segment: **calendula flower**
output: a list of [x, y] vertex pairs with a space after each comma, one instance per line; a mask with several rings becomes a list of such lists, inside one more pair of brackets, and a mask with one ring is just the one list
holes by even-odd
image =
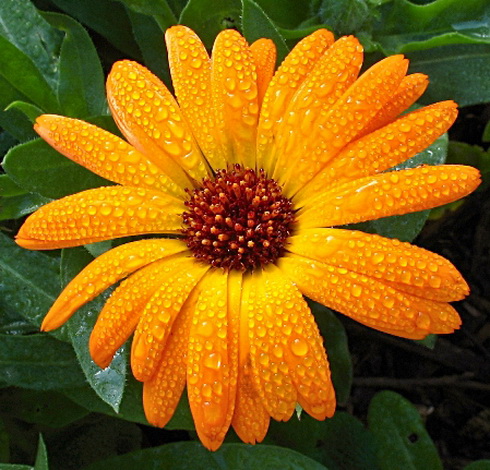
[[68, 284], [45, 318], [41, 328], [46, 331], [59, 327], [80, 307], [114, 283], [121, 281], [101, 311], [90, 339], [90, 354], [100, 367], [108, 366], [116, 350], [134, 333], [131, 352], [132, 372], [143, 385], [144, 408], [149, 422], [162, 427], [170, 420], [185, 386], [198, 435], [206, 447], [217, 450], [231, 424], [244, 442], [262, 441], [271, 419], [288, 420], [298, 404], [313, 417], [321, 420], [334, 414], [335, 400], [326, 352], [304, 295], [378, 330], [407, 338], [422, 338], [431, 333], [449, 333], [460, 326], [460, 318], [448, 302], [464, 298], [469, 288], [457, 270], [444, 258], [409, 244], [358, 231], [334, 227], [431, 208], [461, 198], [476, 188], [480, 177], [475, 169], [459, 165], [427, 166], [397, 171], [386, 171], [421, 151], [447, 130], [457, 116], [456, 104], [448, 100], [401, 115], [427, 87], [427, 77], [421, 74], [406, 75], [408, 62], [400, 54], [383, 60], [358, 77], [362, 61], [362, 47], [353, 36], [334, 41], [332, 33], [321, 29], [299, 42], [274, 74], [275, 46], [266, 38], [249, 45], [237, 31], [225, 30], [216, 37], [211, 59], [194, 31], [178, 25], [165, 33], [176, 100], [158, 78], [136, 62], [116, 62], [107, 80], [108, 101], [115, 120], [128, 142], [91, 124], [61, 116], [43, 115], [37, 119], [36, 132], [59, 152], [118, 185], [88, 190], [47, 204], [29, 217], [18, 233], [17, 244], [33, 250], [69, 247], [120, 237], [149, 234], [159, 236], [123, 244], [99, 256]]

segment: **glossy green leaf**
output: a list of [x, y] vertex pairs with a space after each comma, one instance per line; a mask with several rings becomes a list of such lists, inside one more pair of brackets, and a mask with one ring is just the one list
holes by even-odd
[[248, 446], [241, 444], [224, 444], [215, 452], [209, 452], [201, 444], [192, 442], [180, 442], [128, 454], [98, 462], [83, 470], [106, 470], [111, 467], [120, 470], [133, 470], [137, 466], [149, 470], [194, 470], [199, 469], [216, 470], [260, 469], [280, 470], [328, 470], [322, 465], [309, 458], [291, 450], [279, 447], [263, 445], [253, 446]]
[[51, 200], [35, 193], [22, 192], [24, 193], [18, 195], [5, 197], [0, 196], [0, 220], [17, 219], [33, 212], [37, 209]]
[[15, 89], [27, 97], [35, 104], [47, 112], [57, 112], [59, 108], [55, 94], [43, 75], [29, 57], [2, 36], [0, 36], [0, 75]]
[[137, 42], [143, 57], [145, 66], [159, 77], [169, 86], [171, 85], [169, 66], [167, 58], [167, 53], [164, 42], [163, 34], [161, 29], [155, 20], [150, 16], [138, 13], [128, 9], [128, 14], [131, 21], [134, 37]]
[[240, 24], [241, 6], [240, 0], [190, 0], [183, 10], [179, 19], [179, 23], [187, 25], [195, 31], [209, 50], [212, 48], [215, 39], [218, 33], [224, 29], [233, 27], [237, 28]]
[[54, 4], [62, 11], [72, 16], [80, 22], [92, 29], [105, 38], [115, 47], [121, 51], [128, 58], [139, 58], [139, 53], [138, 48], [131, 33], [131, 25], [126, 10], [123, 5], [119, 4], [113, 0], [49, 0]]
[[39, 440], [38, 449], [34, 466], [34, 470], [49, 470], [47, 451], [44, 441], [41, 435], [40, 434]]
[[408, 0], [394, 0], [381, 7], [379, 23], [374, 29], [377, 33], [376, 37], [385, 53], [389, 54], [426, 49], [452, 44], [479, 43], [490, 43], [490, 3], [485, 0], [468, 0], [464, 2], [452, 0], [436, 0], [426, 5], [420, 5]]
[[306, 4], [299, 7], [297, 0], [281, 0], [280, 6], [279, 8], [277, 0], [254, 0], [264, 11], [271, 20], [278, 26], [285, 28], [293, 28], [295, 27], [307, 19], [310, 13], [309, 9]]
[[368, 412], [368, 419], [369, 429], [375, 436], [378, 442], [377, 453], [377, 461], [381, 470], [391, 470], [395, 468], [402, 468], [406, 470], [442, 470], [442, 464], [435, 446], [425, 428], [422, 420], [416, 408], [407, 400], [397, 393], [389, 391], [383, 391], [375, 395], [370, 404]]
[[289, 49], [280, 33], [272, 21], [260, 6], [252, 0], [242, 0], [242, 7], [243, 11], [242, 16], [242, 26], [243, 34], [250, 43], [261, 38], [270, 38], [275, 43], [277, 50], [277, 63], [281, 63], [289, 51]]
[[331, 369], [332, 377], [338, 403], [346, 403], [349, 397], [353, 378], [353, 369], [351, 356], [349, 351], [347, 335], [342, 324], [331, 310], [322, 305], [312, 301], [308, 301], [314, 315], [324, 341]]
[[264, 443], [278, 445], [290, 448], [315, 460], [327, 466], [329, 470], [379, 470], [376, 461], [376, 443], [373, 436], [363, 425], [360, 421], [347, 413], [337, 411], [333, 417], [324, 421], [318, 421], [303, 413], [300, 419], [293, 417], [288, 422], [280, 422], [272, 421]]
[[[101, 400], [93, 390], [88, 386], [80, 388], [65, 390], [64, 393], [74, 402], [90, 411], [117, 417], [137, 423], [148, 425], [142, 406], [142, 384], [138, 382], [131, 375], [128, 379], [122, 400], [117, 414], [108, 404]], [[194, 430], [194, 426], [187, 398], [184, 394], [179, 403], [174, 415], [170, 421], [164, 428], [168, 430]]]
[[[375, 233], [390, 238], [396, 238], [403, 241], [412, 241], [421, 231], [429, 215], [430, 210], [417, 212], [399, 216], [386, 217], [352, 226], [354, 228], [371, 233]], [[395, 169], [413, 168], [423, 164], [432, 165], [437, 165], [445, 162], [448, 148], [448, 138], [446, 133], [425, 150], [412, 158], [401, 164], [396, 166]]]
[[44, 253], [26, 250], [18, 246], [8, 237], [0, 232], [0, 288], [3, 294], [0, 298], [0, 312], [3, 305], [7, 305], [37, 328], [44, 316], [55, 299], [59, 292], [59, 260]]
[[[49, 198], [57, 198], [95, 187], [111, 184], [111, 183], [61, 155], [40, 139], [16, 146], [9, 151], [4, 159], [3, 166], [7, 174], [20, 186], [25, 189]], [[36, 177], [32, 178], [34, 173]]]
[[420, 101], [424, 103], [429, 103], [441, 100], [454, 99], [461, 107], [490, 101], [490, 88], [487, 83], [490, 75], [490, 44], [476, 44], [474, 45], [459, 45], [438, 47], [429, 50], [412, 52], [406, 54], [410, 61], [410, 72], [422, 72], [429, 76], [431, 84]]
[[9, 388], [0, 391], [0, 412], [23, 422], [47, 426], [51, 428], [59, 428], [64, 427], [88, 414], [88, 410], [76, 404], [58, 391], [42, 391], [22, 389], [13, 389]]
[[45, 17], [52, 26], [65, 33], [60, 52], [59, 65], [59, 78], [57, 84], [57, 92], [62, 114], [78, 118], [108, 114], [108, 109], [105, 94], [105, 81], [102, 67], [93, 43], [85, 29], [77, 22], [68, 16], [54, 13], [46, 13]]
[[0, 470], [34, 470], [33, 467], [27, 465], [15, 464], [4, 464], [0, 463]]
[[21, 112], [34, 124], [36, 118], [44, 113], [40, 108], [30, 103], [22, 101], [14, 101], [5, 108], [5, 111], [11, 110], [15, 109]]
[[9, 197], [22, 195], [26, 192], [19, 186], [6, 174], [0, 174], [0, 197]]
[[[90, 385], [100, 398], [109, 405], [117, 412], [121, 402], [124, 391], [126, 376], [126, 359], [123, 348], [119, 351], [109, 367], [102, 370], [92, 360], [89, 353], [89, 338], [97, 317], [108, 295], [101, 295], [80, 309], [76, 313], [68, 323], [68, 331], [79, 362]], [[62, 282], [65, 286], [83, 267], [94, 259], [84, 247], [62, 250], [61, 273]]]
[[323, 0], [319, 12], [319, 17], [321, 21], [329, 29], [333, 31], [338, 35], [343, 35], [355, 33], [370, 19], [373, 9], [370, 9], [366, 0], [337, 0], [333, 2], [330, 0]]
[[162, 30], [165, 30], [169, 25], [177, 23], [177, 18], [166, 0], [118, 0], [130, 9], [136, 12], [148, 15], [154, 18], [160, 26]]
[[[0, 35], [7, 40], [30, 59], [35, 67], [54, 90], [57, 79], [57, 72], [58, 64], [57, 55], [61, 43], [62, 35], [45, 21], [29, 0], [1, 0], [0, 5]], [[26, 71], [19, 70], [19, 73], [26, 74]], [[3, 49], [0, 56], [4, 54]]]
[[69, 344], [60, 341], [46, 334], [33, 334], [28, 336], [16, 335], [0, 335], [0, 373], [3, 382], [10, 386], [14, 386], [38, 390], [47, 390], [79, 386], [84, 383], [84, 377], [77, 362], [73, 349]]

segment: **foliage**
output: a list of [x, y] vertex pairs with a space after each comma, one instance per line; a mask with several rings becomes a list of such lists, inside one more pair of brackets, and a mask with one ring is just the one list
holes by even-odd
[[[423, 100], [455, 99], [462, 106], [490, 102], [490, 3], [486, 0], [443, 0], [425, 1], [395, 0], [247, 0], [4, 0], [0, 1], [0, 117], [0, 154], [3, 158], [0, 191], [0, 367], [0, 470], [64, 468], [108, 469], [157, 468], [206, 468], [235, 469], [239, 468], [361, 470], [442, 468], [440, 459], [415, 407], [397, 393], [381, 392], [372, 399], [366, 423], [342, 411], [326, 422], [318, 422], [302, 414], [287, 423], [273, 423], [265, 445], [253, 447], [233, 443], [234, 437], [213, 455], [194, 442], [181, 442], [152, 447], [141, 443], [141, 426], [146, 423], [141, 406], [141, 387], [128, 375], [125, 346], [110, 367], [101, 372], [87, 353], [88, 334], [103, 301], [103, 295], [85, 307], [63, 329], [50, 335], [38, 332], [40, 321], [64, 284], [101, 249], [100, 245], [51, 253], [32, 252], [18, 248], [11, 240], [21, 218], [52, 199], [109, 183], [58, 154], [33, 134], [32, 122], [40, 113], [57, 113], [94, 122], [110, 130], [115, 129], [104, 95], [104, 76], [114, 61], [125, 56], [142, 62], [169, 84], [169, 71], [161, 34], [172, 24], [183, 23], [193, 28], [210, 48], [217, 33], [227, 27], [239, 28], [250, 42], [262, 36], [275, 40], [280, 61], [297, 40], [319, 27], [328, 27], [338, 34], [357, 34], [366, 49], [368, 63], [386, 54], [405, 53], [411, 60], [411, 71], [428, 73], [432, 83]], [[313, 304], [331, 358], [333, 378], [340, 403], [348, 404], [352, 381], [352, 363], [343, 324], [326, 308]], [[428, 211], [364, 224], [361, 229], [411, 241], [426, 222]], [[482, 168], [485, 179], [489, 171], [489, 155], [481, 148], [450, 142], [449, 161], [469, 163]], [[168, 434], [168, 442], [195, 437], [187, 402], [184, 398], [167, 429], [181, 430]], [[449, 146], [446, 135], [406, 164], [412, 166], [444, 162]], [[472, 469], [489, 468], [487, 460], [467, 466]], [[64, 447], [58, 443], [62, 432], [69, 436]], [[34, 461], [34, 466], [17, 464]], [[485, 134], [490, 141], [490, 125]]]

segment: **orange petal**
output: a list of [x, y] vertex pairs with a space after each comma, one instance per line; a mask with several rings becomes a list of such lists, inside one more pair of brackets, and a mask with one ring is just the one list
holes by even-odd
[[[270, 416], [277, 420], [288, 420], [294, 411], [297, 398], [296, 389], [292, 381], [291, 371], [283, 352], [286, 338], [284, 330], [292, 326], [285, 319], [285, 306], [280, 292], [276, 291], [272, 295], [267, 282], [267, 276], [260, 271], [256, 271], [244, 278], [244, 287], [241, 313], [243, 329], [248, 336], [250, 360], [253, 380], [261, 401]], [[241, 345], [245, 342], [241, 340]]]
[[298, 201], [315, 195], [324, 188], [351, 180], [381, 172], [407, 160], [423, 150], [449, 129], [457, 116], [456, 104], [450, 100], [428, 106], [403, 116], [394, 122], [355, 141], [346, 147], [330, 161], [326, 168], [322, 171], [297, 194]]
[[258, 93], [258, 100], [260, 106], [261, 104], [265, 93], [274, 73], [277, 54], [275, 45], [271, 39], [261, 38], [250, 45], [250, 49], [256, 66]]
[[282, 120], [291, 99], [300, 85], [327, 48], [334, 42], [333, 34], [325, 29], [319, 29], [299, 42], [287, 56], [273, 77], [263, 99], [258, 127], [257, 168], [263, 168], [271, 176], [275, 164], [270, 157], [275, 144], [275, 137], [278, 125]]
[[42, 331], [53, 330], [66, 322], [77, 309], [94, 298], [110, 286], [138, 269], [155, 261], [185, 250], [185, 244], [178, 240], [156, 239], [150, 239], [128, 243], [109, 250], [97, 258], [88, 265], [68, 284], [55, 302], [46, 316], [41, 326]]
[[187, 356], [191, 324], [194, 313], [197, 296], [197, 289], [193, 290], [183, 306], [173, 325], [172, 330], [167, 342], [159, 365], [156, 372], [151, 379], [143, 383], [143, 404], [146, 417], [149, 423], [155, 426], [164, 427], [172, 417], [178, 404], [186, 382], [187, 364]]
[[177, 184], [184, 188], [189, 187], [193, 178], [199, 180], [208, 175], [205, 164], [199, 149], [183, 116], [176, 101], [163, 83], [146, 68], [135, 62], [125, 60], [114, 63], [107, 80], [107, 90], [108, 102], [115, 120], [118, 126], [131, 144], [141, 152], [173, 180]]
[[363, 129], [361, 135], [365, 135], [391, 122], [409, 107], [416, 102], [419, 97], [425, 92], [429, 83], [428, 77], [420, 73], [415, 73], [404, 77], [398, 88], [390, 99], [379, 111], [372, 119], [370, 123]]
[[317, 419], [322, 420], [333, 415], [336, 405], [335, 394], [331, 380], [329, 365], [321, 336], [312, 314], [300, 291], [281, 272], [276, 266], [270, 265], [264, 271], [263, 282], [265, 300], [270, 303], [271, 299], [275, 299], [274, 304], [280, 307], [273, 313], [275, 325], [270, 328], [276, 329], [276, 338], [271, 353], [278, 358], [284, 357], [289, 367], [289, 373], [298, 394], [298, 402], [308, 414]]
[[480, 183], [479, 171], [471, 167], [459, 165], [442, 165], [440, 166], [424, 166], [416, 168], [390, 172], [354, 180], [335, 187], [317, 195], [304, 202], [304, 208], [299, 213], [297, 218], [303, 228], [326, 227], [355, 223], [395, 215], [400, 215], [432, 208], [457, 200], [471, 193]]
[[149, 380], [154, 374], [159, 363], [174, 322], [190, 293], [210, 266], [198, 262], [187, 253], [182, 255], [172, 258], [170, 262], [161, 264], [160, 284], [144, 308], [133, 339], [131, 353], [131, 365], [133, 374], [136, 379], [143, 382]]
[[[169, 259], [164, 258], [140, 269], [121, 283], [108, 299], [98, 317], [97, 321], [91, 334], [89, 343], [91, 356], [94, 361], [99, 367], [104, 368], [108, 366], [116, 352], [134, 331], [145, 307], [152, 296], [158, 289], [167, 276], [166, 266]], [[173, 255], [171, 263], [179, 258]]]
[[292, 254], [282, 258], [279, 263], [280, 268], [297, 286], [304, 295], [344, 314], [363, 324], [387, 333], [411, 339], [420, 339], [431, 333], [437, 334], [453, 332], [462, 323], [457, 313], [449, 304], [420, 298], [401, 292], [382, 282], [364, 275]]
[[253, 444], [260, 442], [264, 439], [269, 426], [270, 418], [262, 403], [253, 383], [250, 360], [239, 370], [238, 377], [236, 403], [232, 423], [233, 428], [241, 440], [246, 443]]
[[111, 187], [102, 187], [85, 191], [48, 203], [29, 216], [17, 234], [16, 243], [25, 248], [38, 250], [71, 247], [114, 238], [151, 233], [178, 233], [182, 224], [181, 214], [186, 207], [178, 200], [161, 192], [147, 189], [122, 186]]
[[197, 287], [199, 291], [195, 306], [195, 310], [190, 332], [188, 357], [187, 386], [190, 405], [197, 433], [204, 446], [211, 450], [215, 450], [220, 446], [231, 423], [235, 403], [237, 376], [237, 348], [238, 342], [232, 336], [234, 330], [230, 326], [228, 307], [227, 280], [228, 275], [220, 270], [210, 270]]
[[363, 48], [356, 38], [349, 36], [338, 40], [329, 48], [317, 62], [292, 98], [287, 111], [283, 117], [283, 121], [279, 127], [276, 146], [277, 162], [274, 172], [274, 177], [279, 179], [300, 156], [308, 147], [311, 152], [316, 144], [310, 137], [314, 129], [319, 125], [327, 112], [357, 79], [363, 59]]
[[142, 187], [158, 190], [177, 196], [181, 196], [185, 193], [176, 185], [156, 166], [152, 163], [142, 154], [122, 139], [98, 127], [83, 121], [55, 115], [43, 115], [37, 118], [34, 128], [39, 135], [50, 145], [65, 156], [95, 173], [114, 182], [124, 185]]
[[352, 230], [332, 229], [302, 229], [297, 236], [290, 237], [287, 249], [292, 253], [324, 263], [378, 279], [399, 290], [403, 290], [414, 295], [432, 300], [445, 301], [462, 300], [469, 292], [469, 288], [461, 275], [449, 261], [438, 255], [410, 244], [372, 234]]
[[[386, 58], [374, 65], [363, 74], [326, 113], [322, 114], [305, 141], [302, 137], [294, 142], [297, 159], [290, 163], [287, 173], [275, 177], [279, 182], [284, 184], [285, 194], [294, 194], [309, 181], [346, 145], [355, 139], [362, 132], [364, 128], [394, 93], [405, 75], [408, 65], [408, 61], [399, 55]], [[287, 152], [291, 144], [281, 150]]]
[[224, 30], [218, 34], [213, 47], [211, 77], [213, 101], [218, 127], [217, 137], [225, 152], [229, 163], [238, 163], [250, 168], [254, 167], [256, 147], [255, 145], [259, 107], [256, 68], [252, 54], [246, 41], [236, 30]]
[[165, 37], [169, 55], [169, 61], [173, 84], [177, 98], [183, 114], [186, 118], [201, 149], [211, 166], [216, 169], [226, 168], [226, 156], [223, 151], [224, 150], [218, 143], [215, 136], [216, 126], [211, 89], [211, 64], [209, 56], [199, 37], [188, 27], [177, 25], [166, 30]]

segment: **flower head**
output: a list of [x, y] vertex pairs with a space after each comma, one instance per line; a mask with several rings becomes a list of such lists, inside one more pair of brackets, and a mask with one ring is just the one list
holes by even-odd
[[469, 289], [457, 270], [444, 258], [406, 243], [337, 226], [426, 209], [450, 202], [469, 194], [479, 183], [478, 171], [461, 165], [427, 166], [397, 171], [386, 171], [424, 149], [448, 129], [457, 116], [456, 104], [448, 100], [401, 115], [424, 92], [428, 79], [422, 74], [406, 75], [408, 63], [401, 55], [384, 59], [359, 76], [363, 50], [354, 36], [334, 40], [330, 32], [321, 29], [299, 42], [274, 74], [275, 46], [266, 38], [249, 45], [237, 31], [227, 30], [217, 36], [211, 59], [198, 37], [185, 26], [174, 26], [165, 33], [176, 99], [156, 77], [136, 62], [116, 62], [107, 80], [108, 101], [114, 118], [127, 142], [89, 123], [50, 114], [39, 117], [35, 127], [40, 136], [61, 153], [118, 185], [88, 190], [47, 204], [29, 217], [17, 235], [17, 244], [30, 249], [49, 249], [74, 246], [121, 237], [146, 234], [163, 235], [120, 245], [98, 257], [68, 284], [45, 318], [41, 328], [49, 331], [62, 325], [79, 307], [116, 282], [121, 281], [101, 311], [90, 339], [90, 353], [97, 364], [106, 368], [116, 351], [134, 333], [130, 361], [135, 377], [144, 383], [144, 408], [149, 422], [163, 427], [171, 417], [186, 385], [198, 436], [209, 449], [219, 448], [230, 425], [245, 442], [262, 441], [271, 419], [288, 420], [298, 402], [309, 415], [321, 420], [334, 414], [335, 400], [328, 363], [320, 335], [304, 295], [381, 331], [408, 338], [422, 338], [430, 333], [450, 333], [461, 324], [458, 314], [447, 302], [464, 298]]

